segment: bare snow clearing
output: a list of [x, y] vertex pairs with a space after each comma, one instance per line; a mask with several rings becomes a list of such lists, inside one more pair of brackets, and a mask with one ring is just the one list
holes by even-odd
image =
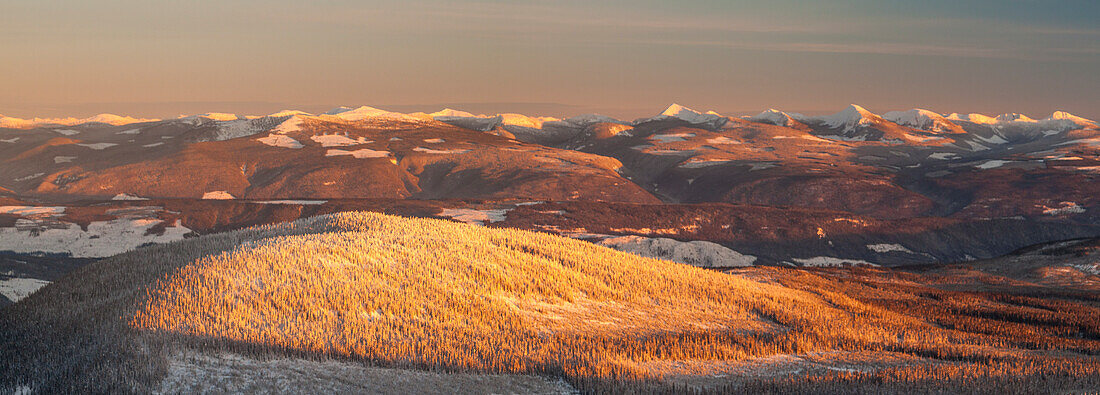
[[510, 209], [488, 209], [484, 210], [470, 209], [451, 209], [447, 208], [442, 210], [439, 214], [441, 216], [451, 218], [458, 221], [474, 225], [482, 225], [489, 223], [504, 221], [507, 213]]
[[281, 134], [270, 134], [266, 137], [257, 139], [257, 141], [270, 146], [276, 147], [296, 149], [304, 147], [300, 142], [288, 136]]
[[365, 148], [357, 150], [351, 151], [336, 149], [328, 149], [325, 155], [326, 157], [339, 156], [350, 156], [361, 159], [372, 158], [381, 158], [388, 157], [391, 153], [388, 151], [379, 151]]
[[348, 146], [371, 143], [373, 142], [359, 136], [357, 139], [352, 139], [345, 135], [335, 134], [330, 135], [317, 135], [310, 137], [311, 140], [320, 144], [324, 147], [339, 147]]
[[235, 197], [226, 191], [213, 191], [209, 192], [205, 192], [201, 199], [212, 200], [228, 200], [235, 199]]
[[102, 150], [111, 147], [119, 145], [115, 143], [108, 143], [102, 142], [100, 143], [87, 143], [75, 144], [77, 145], [89, 148], [95, 150]]
[[28, 296], [42, 287], [50, 283], [49, 281], [27, 278], [11, 278], [7, 279], [0, 279], [0, 295], [13, 302], [16, 302]]

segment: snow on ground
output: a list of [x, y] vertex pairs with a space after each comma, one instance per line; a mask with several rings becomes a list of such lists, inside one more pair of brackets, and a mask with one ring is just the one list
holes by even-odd
[[414, 151], [432, 154], [458, 154], [465, 153], [469, 151], [469, 149], [463, 149], [441, 150], [436, 150], [422, 147], [418, 147], [413, 149]]
[[113, 143], [107, 143], [89, 143], [75, 144], [77, 145], [86, 147], [95, 150], [101, 150], [118, 145], [119, 144]]
[[21, 177], [15, 178], [14, 181], [19, 182], [25, 181], [36, 178], [44, 176], [46, 174], [41, 172]]
[[1075, 144], [1084, 144], [1092, 146], [1100, 146], [1100, 137], [1095, 137], [1097, 138], [1092, 138], [1072, 140], [1057, 144], [1054, 146], [1061, 146]]
[[325, 155], [326, 157], [337, 156], [342, 156], [346, 155], [361, 159], [370, 158], [381, 158], [388, 157], [391, 153], [388, 151], [378, 151], [364, 148], [357, 150], [351, 151], [336, 149], [328, 149]]
[[301, 129], [301, 124], [303, 120], [300, 116], [292, 116], [281, 123], [271, 130], [271, 132], [276, 133], [283, 134], [291, 132], [300, 131]]
[[658, 150], [653, 150], [646, 152], [650, 154], [661, 155], [673, 155], [690, 154], [696, 151], [692, 149], [685, 150], [667, 149], [660, 149]]
[[311, 140], [320, 144], [324, 147], [339, 147], [363, 144], [371, 143], [374, 141], [369, 141], [362, 137], [360, 137], [354, 140], [345, 135], [334, 134], [330, 135], [317, 135], [310, 137]]
[[80, 133], [79, 131], [68, 129], [54, 129], [53, 131], [61, 134], [66, 136], [70, 136], [75, 135]]
[[664, 259], [699, 267], [739, 267], [750, 266], [757, 260], [755, 256], [741, 254], [721, 245], [706, 241], [682, 241], [666, 238], [651, 238], [639, 236], [619, 236], [602, 239], [598, 244], [613, 249], [645, 257]]
[[77, 158], [76, 156], [55, 156], [54, 159], [55, 164], [64, 163], [69, 163], [73, 161], [73, 160]]
[[328, 202], [324, 200], [268, 200], [266, 201], [251, 201], [245, 203], [266, 204], [283, 204], [306, 205], [319, 205]]
[[226, 191], [213, 191], [209, 192], [205, 192], [201, 199], [214, 200], [228, 200], [235, 199], [235, 197]]
[[18, 219], [14, 228], [0, 228], [0, 251], [11, 251], [17, 253], [51, 253], [66, 254], [80, 258], [90, 258], [111, 256], [131, 250], [147, 243], [163, 243], [183, 239], [185, 234], [191, 233], [190, 229], [180, 226], [179, 221], [167, 227], [161, 235], [147, 233], [148, 230], [162, 221], [154, 218], [119, 218], [114, 220], [92, 222], [88, 224], [87, 231], [82, 230], [78, 224], [62, 223], [65, 227], [60, 229], [54, 225], [43, 228], [36, 228], [33, 220]]
[[469, 224], [476, 225], [483, 225], [488, 222], [489, 223], [504, 221], [507, 213], [511, 209], [489, 209], [485, 210], [469, 209], [453, 209], [445, 208], [439, 214], [440, 216], [447, 217]]
[[676, 142], [686, 141], [686, 138], [695, 137], [695, 133], [671, 133], [669, 134], [656, 134], [649, 137], [649, 139], [657, 141], [661, 143]]
[[159, 146], [164, 144], [164, 142], [158, 142], [149, 144], [147, 144], [141, 146], [148, 148]]
[[865, 246], [870, 250], [880, 253], [899, 252], [909, 253], [913, 253], [914, 252], [905, 247], [899, 244], [884, 244], [873, 244]]
[[754, 171], [763, 170], [776, 167], [778, 166], [777, 162], [752, 162], [751, 165], [750, 171]]
[[9, 143], [13, 143], [17, 142], [20, 138], [21, 137], [13, 137], [15, 138], [5, 139], [0, 139], [0, 142]]
[[256, 140], [270, 146], [295, 149], [304, 147], [301, 143], [291, 137], [281, 134], [270, 134], [266, 137], [260, 138]]
[[1043, 214], [1055, 216], [1059, 215], [1070, 214], [1076, 214], [1083, 213], [1086, 211], [1084, 207], [1079, 206], [1076, 202], [1070, 202], [1061, 202], [1061, 207], [1050, 208], [1044, 206]]
[[679, 165], [679, 167], [684, 168], [700, 168], [718, 165], [727, 164], [731, 162], [731, 160], [702, 160], [700, 161], [691, 161], [685, 162]]
[[25, 278], [9, 278], [8, 280], [0, 279], [0, 294], [12, 302], [16, 302], [28, 296], [42, 287], [51, 282], [37, 279]]
[[426, 143], [433, 143], [431, 144], [437, 143], [441, 143], [445, 142], [445, 140], [440, 138], [434, 138], [432, 139], [428, 139], [422, 140]]
[[676, 118], [686, 121], [693, 124], [711, 123], [720, 120], [721, 116], [713, 112], [701, 113], [674, 103], [659, 115], [655, 117], [635, 120], [634, 123], [637, 124], [657, 120]]
[[221, 353], [202, 353], [189, 350], [182, 350], [168, 358], [165, 375], [155, 393], [271, 393], [360, 394], [404, 393], [417, 394], [454, 393], [486, 394], [490, 393], [539, 394], [571, 394], [579, 392], [563, 380], [534, 375], [438, 372], [410, 369], [371, 367], [363, 363], [313, 358], [272, 357], [252, 358], [237, 354]]
[[740, 144], [740, 142], [729, 138], [724, 136], [721, 136], [713, 138], [707, 139], [706, 142], [710, 144]]
[[803, 266], [832, 267], [861, 265], [878, 266], [878, 265], [862, 260], [852, 259], [848, 259], [832, 257], [818, 256], [819, 257], [805, 258], [792, 258], [793, 261]]
[[991, 169], [1003, 166], [1004, 164], [1011, 163], [1011, 161], [999, 160], [990, 160], [980, 164], [974, 166], [977, 168], [984, 169]]
[[926, 136], [906, 133], [902, 135], [906, 140], [914, 141], [920, 143], [931, 141], [940, 140], [944, 137], [934, 136]]
[[998, 135], [994, 135], [988, 138], [975, 134], [974, 133], [974, 137], [987, 143], [996, 144], [1000, 145], [1001, 144], [1006, 144], [1009, 142], [1002, 137]]
[[265, 129], [262, 124], [262, 119], [240, 119], [242, 120], [220, 121], [217, 122], [217, 132], [211, 137], [211, 141], [224, 141], [242, 137], [251, 136], [260, 132]]
[[123, 193], [121, 193], [116, 195], [110, 200], [114, 200], [118, 201], [122, 200], [126, 201], [143, 200], [149, 200], [149, 199], [131, 195]]
[[958, 154], [949, 152], [939, 152], [931, 154], [927, 157], [931, 159], [944, 160], [948, 160], [956, 158], [959, 156]]
[[130, 129], [119, 132], [115, 134], [119, 134], [132, 135], [139, 134], [141, 130], [136, 128], [134, 129]]
[[59, 215], [65, 212], [66, 207], [36, 206], [0, 206], [0, 214], [10, 214], [22, 216], [49, 215]]

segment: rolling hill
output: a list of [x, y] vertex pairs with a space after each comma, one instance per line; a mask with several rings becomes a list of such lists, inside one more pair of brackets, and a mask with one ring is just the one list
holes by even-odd
[[[216, 388], [215, 373], [249, 378], [252, 388], [279, 389], [277, 380], [309, 366], [355, 369], [363, 363], [398, 371], [356, 370], [354, 375], [416, 377], [412, 369], [458, 372], [456, 385], [476, 374], [498, 383], [554, 388], [553, 378], [562, 378], [580, 391], [648, 391], [681, 389], [771, 391], [858, 388], [899, 391], [924, 388], [932, 377], [960, 389], [1011, 389], [1041, 376], [1051, 387], [1071, 391], [1097, 385], [1100, 369], [1094, 353], [1100, 349], [1095, 298], [1037, 300], [939, 291], [893, 274], [862, 270], [810, 272], [770, 268], [743, 269], [726, 274], [627, 254], [567, 238], [511, 229], [493, 229], [440, 220], [405, 218], [372, 213], [341, 213], [195, 238], [139, 249], [89, 264], [0, 312], [0, 387], [13, 390], [113, 392]], [[333, 388], [330, 380], [319, 380], [311, 388]], [[447, 378], [424, 378], [434, 386]], [[198, 375], [181, 384], [188, 371]]]

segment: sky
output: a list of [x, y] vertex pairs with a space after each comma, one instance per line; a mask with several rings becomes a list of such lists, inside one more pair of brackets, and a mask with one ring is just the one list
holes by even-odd
[[103, 112], [148, 117], [169, 117], [214, 111], [259, 114], [294, 108], [317, 113], [336, 106], [368, 105], [398, 111], [434, 111], [446, 106], [476, 112], [522, 112], [531, 115], [566, 116], [594, 112], [621, 117], [652, 115], [672, 103], [729, 114], [751, 114], [769, 108], [812, 114], [832, 113], [853, 102], [878, 112], [918, 107], [940, 112], [1022, 113], [1041, 118], [1058, 109], [1100, 119], [1100, 1], [1090, 0], [789, 0], [571, 1], [314, 0], [309, 2], [280, 0], [132, 0], [0, 0], [0, 113], [9, 116], [87, 116]]

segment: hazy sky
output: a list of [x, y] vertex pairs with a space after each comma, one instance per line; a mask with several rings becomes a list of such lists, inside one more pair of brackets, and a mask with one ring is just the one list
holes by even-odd
[[849, 103], [859, 103], [876, 112], [920, 107], [942, 112], [1022, 112], [1038, 118], [1058, 109], [1100, 119], [1100, 0], [942, 0], [756, 1], [712, 0], [532, 1], [528, 2], [407, 0], [355, 1], [216, 0], [167, 1], [0, 0], [0, 115], [21, 116], [91, 115], [102, 112], [161, 117], [208, 111], [265, 113], [287, 108], [319, 111], [338, 105], [371, 105], [403, 111], [436, 109], [443, 104], [484, 112], [509, 111], [563, 115], [594, 111], [628, 117], [657, 112], [670, 103], [733, 114], [756, 112], [769, 107], [813, 113], [838, 111]]

